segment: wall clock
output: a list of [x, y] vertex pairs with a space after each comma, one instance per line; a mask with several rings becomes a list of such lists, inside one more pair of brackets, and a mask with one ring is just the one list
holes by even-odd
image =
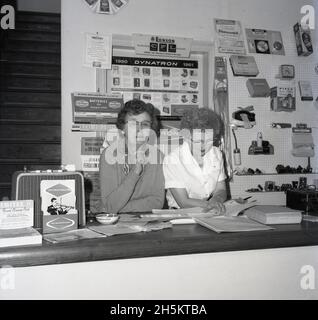
[[85, 1], [89, 6], [93, 12], [97, 13], [106, 14], [115, 14], [127, 4], [129, 0], [85, 0]]
[[291, 79], [295, 77], [295, 69], [293, 65], [282, 65], [280, 66], [281, 78], [284, 79]]

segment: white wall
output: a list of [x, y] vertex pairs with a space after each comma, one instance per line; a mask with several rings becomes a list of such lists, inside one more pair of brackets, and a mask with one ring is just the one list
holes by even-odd
[[[93, 298], [114, 299], [118, 298], [145, 299], [171, 298], [175, 299], [244, 298], [317, 298], [317, 291], [302, 291], [299, 286], [299, 272], [302, 264], [317, 264], [316, 248], [295, 248], [287, 249], [227, 253], [125, 260], [17, 269], [17, 291], [5, 293], [5, 297], [13, 298]], [[300, 7], [312, 2], [295, 0], [161, 0], [132, 0], [117, 15], [111, 16], [92, 13], [85, 1], [73, 0], [62, 1], [62, 163], [74, 163], [80, 169], [80, 137], [90, 134], [71, 133], [71, 93], [75, 91], [95, 91], [95, 70], [82, 67], [85, 32], [113, 33], [117, 34], [146, 33], [191, 37], [197, 40], [209, 41], [213, 40], [213, 17], [236, 19], [241, 21], [244, 27], [254, 27], [281, 31], [285, 41], [285, 48], [290, 57], [297, 59], [292, 43], [291, 26], [301, 18]], [[230, 87], [230, 104], [240, 106], [248, 101], [237, 100], [241, 89], [233, 92]], [[270, 69], [273, 58], [267, 57], [260, 68], [265, 75]], [[258, 163], [245, 163], [249, 167], [255, 167]], [[317, 116], [317, 111], [312, 106], [310, 110]], [[314, 61], [311, 56], [307, 61]]]
[[41, 12], [60, 13], [61, 11], [61, 0], [18, 0], [18, 10], [25, 11], [37, 11]]
[[[292, 27], [302, 17], [300, 10], [303, 5], [313, 3], [318, 9], [317, 0], [308, 1], [290, 0], [243, 0], [239, 1], [231, 0], [173, 0], [165, 0], [161, 1], [151, 0], [137, 0], [131, 1], [118, 14], [111, 16], [93, 13], [84, 1], [70, 0], [62, 2], [62, 157], [63, 163], [75, 163], [77, 168], [81, 167], [80, 156], [80, 137], [94, 135], [86, 133], [71, 133], [71, 104], [70, 93], [76, 91], [95, 91], [95, 71], [81, 66], [84, 46], [84, 32], [91, 32], [123, 34], [141, 33], [169, 35], [184, 37], [191, 37], [198, 40], [209, 41], [213, 40], [214, 36], [213, 18], [218, 17], [240, 20], [243, 27], [260, 28], [281, 31], [287, 56], [255, 55], [260, 71], [259, 78], [264, 77], [268, 80], [270, 86], [274, 86], [278, 83], [275, 78], [280, 64], [290, 63], [295, 65], [298, 78], [294, 81], [297, 88], [297, 111], [290, 114], [283, 112], [275, 114], [269, 110], [269, 99], [261, 99], [250, 98], [245, 83], [247, 79], [239, 77], [234, 78], [229, 70], [229, 90], [230, 113], [238, 108], [253, 104], [259, 121], [256, 127], [250, 130], [241, 130], [237, 133], [242, 155], [242, 167], [258, 168], [267, 173], [275, 172], [275, 168], [278, 163], [295, 166], [301, 165], [305, 167], [308, 161], [304, 158], [295, 158], [291, 156], [291, 137], [290, 130], [281, 131], [272, 129], [268, 126], [274, 119], [278, 122], [290, 122], [294, 125], [299, 122], [306, 122], [310, 125], [315, 125], [318, 119], [318, 107], [311, 102], [301, 103], [298, 92], [298, 80], [311, 80], [315, 98], [318, 94], [318, 78], [313, 70], [313, 66], [317, 59], [317, 45], [315, 49], [315, 55], [305, 58], [297, 57]], [[275, 156], [256, 156], [252, 157], [247, 155], [248, 148], [258, 131], [262, 131], [264, 140], [268, 140], [275, 145]], [[314, 131], [316, 145], [318, 145], [318, 129]], [[311, 161], [313, 166], [318, 168], [317, 157]], [[244, 189], [257, 186], [256, 182], [240, 189]], [[317, 32], [313, 32], [314, 37], [317, 38]]]
[[[206, 300], [211, 299], [318, 299], [318, 285], [317, 280], [318, 260], [317, 247], [299, 247], [297, 248], [288, 248], [217, 253], [163, 257], [120, 260], [80, 263], [20, 268], [15, 268], [15, 288], [11, 290], [0, 290], [0, 300], [7, 299], [93, 299], [118, 300], [133, 299], [139, 300], [178, 299]], [[301, 280], [304, 275], [301, 271], [304, 265], [309, 265], [314, 269], [313, 290], [304, 290], [301, 286]]]

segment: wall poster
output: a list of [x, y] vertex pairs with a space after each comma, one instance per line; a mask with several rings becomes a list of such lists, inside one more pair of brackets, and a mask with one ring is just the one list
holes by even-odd
[[184, 38], [168, 36], [149, 35], [141, 34], [133, 34], [132, 36], [136, 55], [150, 55], [154, 56], [171, 57], [178, 58], [182, 57], [187, 58], [191, 55], [190, 54], [193, 38]]
[[95, 92], [91, 93], [87, 92], [74, 92], [71, 94], [72, 104], [72, 131], [104, 131], [108, 128], [108, 123], [116, 123], [117, 115], [123, 105], [123, 99], [120, 93], [107, 94], [103, 94]]
[[81, 140], [81, 150], [82, 170], [85, 171], [98, 171], [99, 169], [99, 160], [102, 149], [102, 147], [104, 139], [103, 137], [82, 137]]
[[99, 212], [100, 208], [100, 202], [101, 198], [100, 193], [99, 165], [100, 155], [103, 149], [103, 145], [104, 137], [81, 137], [81, 151], [82, 169], [84, 174], [85, 182], [85, 206], [89, 213], [95, 213]]
[[214, 21], [216, 34], [217, 38], [217, 45], [219, 53], [226, 53], [239, 54], [243, 55], [246, 54], [244, 39], [241, 25], [240, 21], [219, 19], [215, 19]]
[[105, 35], [86, 33], [85, 52], [84, 61], [83, 65], [87, 67], [99, 68], [106, 69], [111, 69], [112, 43], [112, 35]]
[[169, 116], [177, 115], [173, 113], [176, 107], [182, 106], [187, 107], [199, 106], [200, 102], [199, 94], [201, 86], [198, 73], [199, 64], [197, 60], [188, 60], [162, 59], [138, 57], [113, 56], [112, 62], [111, 81], [111, 92], [122, 92], [123, 96], [124, 102], [133, 99], [139, 99], [153, 104], [159, 110], [161, 115]]

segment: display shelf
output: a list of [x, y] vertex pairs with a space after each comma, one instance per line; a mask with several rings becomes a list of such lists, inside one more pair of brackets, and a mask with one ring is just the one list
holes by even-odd
[[311, 173], [282, 173], [280, 174], [276, 173], [272, 173], [254, 174], [236, 174], [233, 176], [238, 177], [252, 177], [269, 176], [276, 176], [293, 175], [318, 175], [318, 172], [313, 172]]
[[252, 194], [274, 194], [285, 193], [285, 191], [256, 191], [258, 192], [254, 191], [249, 191], [245, 190], [244, 192]]

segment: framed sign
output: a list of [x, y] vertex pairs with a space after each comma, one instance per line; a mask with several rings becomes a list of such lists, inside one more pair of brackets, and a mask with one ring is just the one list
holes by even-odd
[[152, 103], [160, 112], [161, 115], [169, 116], [173, 115], [174, 105], [181, 105], [186, 107], [199, 105], [199, 92], [200, 84], [198, 70], [199, 65], [197, 60], [161, 59], [155, 58], [120, 56], [113, 56], [111, 80], [111, 92], [123, 92], [124, 102], [133, 99], [137, 99]]

